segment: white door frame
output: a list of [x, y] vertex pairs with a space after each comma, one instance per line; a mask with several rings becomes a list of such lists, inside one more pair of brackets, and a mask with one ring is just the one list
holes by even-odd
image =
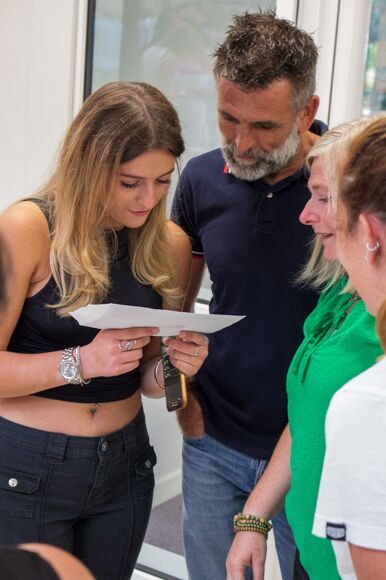
[[364, 80], [367, 51], [367, 43], [371, 6], [371, 0], [299, 0], [299, 7], [297, 17], [298, 26], [315, 35], [315, 40], [319, 49], [319, 59], [317, 73], [317, 92], [321, 99], [318, 117], [328, 123], [331, 128], [344, 121], [353, 119], [361, 116]]
[[330, 123], [331, 128], [344, 121], [360, 117], [362, 112], [364, 81], [367, 53], [367, 43], [371, 10], [371, 0], [362, 0], [353, 2], [352, 0], [340, 0], [338, 25], [332, 88], [331, 92]]
[[319, 51], [316, 81], [316, 92], [320, 97], [320, 104], [317, 117], [327, 123], [329, 123], [331, 100], [331, 94], [334, 71], [334, 60], [339, 8], [339, 0], [299, 0], [299, 4], [297, 16], [297, 25], [308, 32], [313, 35], [315, 41]]

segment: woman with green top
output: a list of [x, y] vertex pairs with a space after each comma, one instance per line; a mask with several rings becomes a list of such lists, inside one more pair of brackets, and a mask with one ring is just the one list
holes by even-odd
[[315, 288], [323, 289], [317, 306], [306, 320], [304, 326], [304, 339], [295, 355], [288, 373], [287, 382], [289, 424], [284, 431], [266, 470], [244, 506], [244, 514], [251, 517], [236, 516], [235, 525], [236, 536], [227, 559], [228, 580], [244, 580], [246, 570], [251, 567], [254, 580], [263, 579], [266, 550], [266, 538], [269, 527], [268, 521], [285, 506], [288, 520], [293, 531], [300, 558], [295, 562], [294, 579], [309, 577], [313, 580], [333, 580], [339, 578], [331, 542], [312, 536], [311, 532], [325, 449], [324, 425], [326, 412], [332, 396], [348, 380], [372, 365], [381, 351], [375, 332], [373, 317], [367, 313], [364, 305], [350, 286], [344, 271], [337, 261], [334, 217], [335, 203], [336, 168], [353, 139], [370, 121], [363, 120], [344, 124], [324, 134], [311, 150], [306, 160], [310, 171], [309, 187], [311, 196], [300, 217], [300, 222], [313, 227], [316, 237], [310, 261], [300, 277], [300, 283], [311, 283]]
[[[344, 580], [385, 580], [386, 560], [386, 473], [385, 456], [386, 428], [386, 355], [371, 367], [350, 381], [332, 397], [326, 417], [326, 450], [313, 529], [313, 533], [319, 536], [331, 538], [340, 574]], [[386, 117], [369, 125], [355, 140], [342, 167], [339, 182], [338, 224], [337, 249], [339, 257], [355, 285], [369, 312], [377, 316], [376, 329], [385, 354], [386, 350], [386, 201], [385, 193], [386, 173]]]

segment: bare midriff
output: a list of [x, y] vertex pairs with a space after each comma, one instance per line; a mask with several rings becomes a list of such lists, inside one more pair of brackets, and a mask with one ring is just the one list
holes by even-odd
[[120, 401], [97, 403], [84, 403], [72, 402], [50, 399], [31, 395], [23, 397], [0, 399], [0, 416], [6, 419], [25, 426], [50, 432], [62, 433], [73, 436], [98, 437], [117, 431], [132, 421], [140, 411], [141, 405], [141, 396], [139, 390], [130, 397]]

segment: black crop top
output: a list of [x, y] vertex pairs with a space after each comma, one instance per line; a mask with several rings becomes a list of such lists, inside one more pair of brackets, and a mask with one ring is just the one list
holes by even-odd
[[[9, 342], [8, 351], [20, 353], [39, 353], [55, 351], [78, 345], [82, 346], [88, 344], [98, 333], [97, 329], [81, 326], [71, 316], [63, 318], [59, 317], [54, 309], [47, 308], [46, 304], [55, 304], [58, 300], [58, 288], [52, 277], [45, 286], [35, 295], [26, 299], [18, 322]], [[162, 308], [162, 298], [151, 286], [139, 283], [133, 276], [129, 260], [128, 229], [116, 232], [117, 244], [113, 232], [109, 238], [113, 257], [110, 270], [111, 287], [103, 303], [114, 303], [153, 308]], [[36, 393], [37, 396], [65, 401], [89, 403], [115, 401], [130, 397], [139, 387], [140, 376], [139, 369], [118, 376], [94, 378], [86, 387], [68, 384]], [[33, 199], [45, 213], [40, 201]]]

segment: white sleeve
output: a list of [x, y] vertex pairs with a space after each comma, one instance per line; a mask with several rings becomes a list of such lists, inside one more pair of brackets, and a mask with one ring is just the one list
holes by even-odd
[[313, 529], [315, 535], [336, 540], [345, 540], [356, 545], [372, 549], [386, 550], [386, 396], [363, 389], [359, 391], [344, 388], [333, 397], [326, 418], [326, 451]]

